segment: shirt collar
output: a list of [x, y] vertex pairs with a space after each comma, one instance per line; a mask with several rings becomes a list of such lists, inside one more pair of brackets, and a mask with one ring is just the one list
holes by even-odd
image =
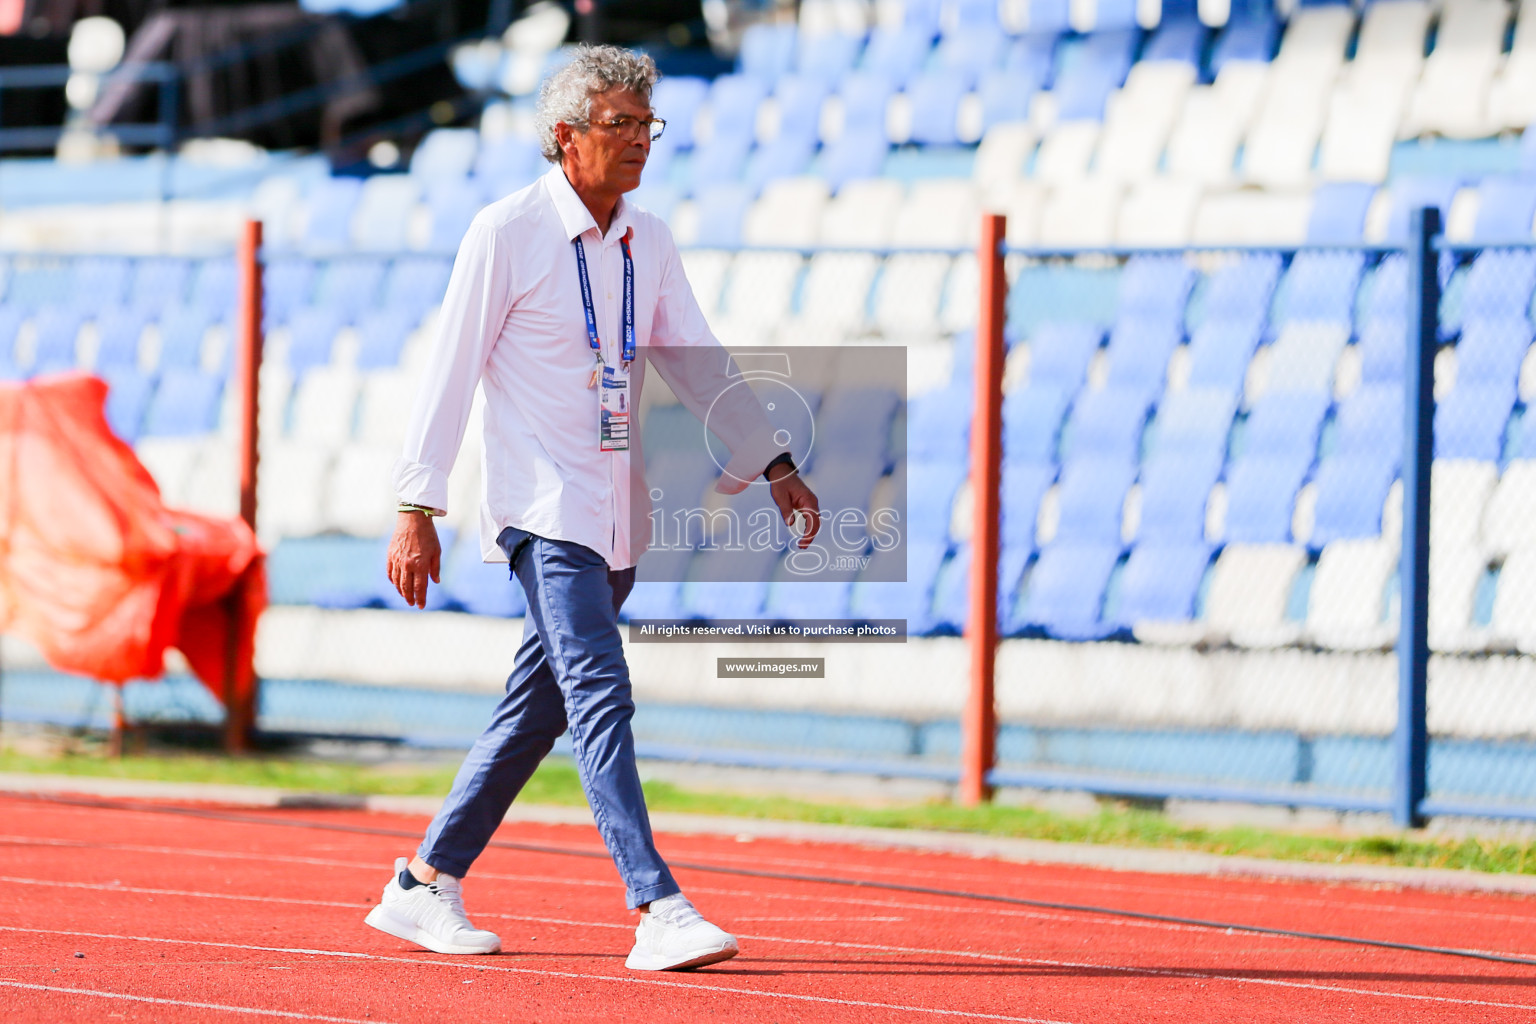
[[[599, 230], [595, 219], [567, 179], [560, 164], [555, 163], [545, 175], [546, 185], [568, 241], [572, 240], [589, 230]], [[615, 239], [630, 227], [630, 205], [624, 197], [620, 197], [616, 206], [608, 234]]]

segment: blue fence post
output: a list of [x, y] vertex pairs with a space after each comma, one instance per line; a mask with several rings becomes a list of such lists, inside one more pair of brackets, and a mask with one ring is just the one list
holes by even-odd
[[1427, 764], [1427, 706], [1429, 541], [1434, 399], [1434, 364], [1438, 337], [1439, 277], [1435, 242], [1440, 232], [1440, 211], [1428, 206], [1413, 211], [1407, 256], [1409, 265], [1407, 361], [1405, 383], [1405, 428], [1403, 458], [1403, 506], [1401, 552], [1401, 615], [1397, 651], [1399, 674], [1398, 712], [1394, 743], [1395, 778], [1392, 804], [1394, 822], [1402, 827], [1416, 827], [1424, 823], [1420, 808], [1426, 792]]

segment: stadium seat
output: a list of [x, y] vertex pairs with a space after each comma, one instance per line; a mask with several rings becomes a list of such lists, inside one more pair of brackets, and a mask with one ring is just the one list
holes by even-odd
[[[1432, 556], [1442, 550], [1480, 547], [1483, 543], [1485, 514], [1499, 479], [1499, 465], [1489, 462], [1444, 459], [1433, 462], [1430, 522]], [[1490, 516], [1489, 538], [1497, 537], [1501, 523]], [[1505, 554], [1514, 545], [1502, 547], [1490, 540], [1490, 549]], [[1521, 511], [1517, 529], [1522, 529], [1529, 518]]]
[[850, 577], [846, 579], [824, 580], [819, 579], [806, 581], [781, 578], [770, 584], [764, 610], [766, 616], [778, 621], [789, 622], [805, 621], [810, 622], [851, 617], [850, 604], [854, 580]]
[[767, 184], [748, 212], [742, 227], [744, 244], [756, 246], [785, 246], [805, 248], [814, 246], [830, 195], [827, 184], [820, 179], [806, 176], [780, 179]]
[[1390, 188], [1390, 214], [1383, 240], [1392, 245], [1405, 245], [1408, 241], [1413, 212], [1422, 207], [1434, 207], [1440, 211], [1442, 225], [1450, 213], [1456, 194], [1464, 183], [1459, 177], [1399, 177], [1392, 182]]
[[[850, 612], [852, 617], [864, 620], [906, 619], [910, 635], [923, 635], [934, 628], [934, 586], [948, 549], [947, 543], [909, 537], [905, 545], [886, 551], [876, 551], [865, 574], [873, 578], [856, 581], [851, 591]], [[893, 562], [898, 566], [905, 561], [905, 582], [877, 582], [882, 579], [900, 578], [901, 569], [891, 572]]]
[[796, 49], [796, 30], [794, 25], [764, 22], [748, 26], [742, 34], [738, 62], [740, 74], [770, 83], [787, 73], [794, 64]]
[[958, 134], [958, 118], [962, 99], [967, 95], [971, 83], [967, 74], [955, 68], [946, 68], [920, 74], [909, 83], [905, 94], [910, 107], [911, 122], [909, 140], [920, 145], [955, 145], [961, 141]]
[[852, 69], [857, 62], [863, 46], [863, 36], [844, 32], [827, 32], [802, 37], [796, 54], [795, 67], [797, 73], [802, 76], [819, 80], [829, 87], [833, 85]]
[[443, 573], [443, 586], [451, 603], [472, 614], [511, 618], [526, 615], [526, 596], [520, 583], [511, 573], [510, 566], [503, 562], [485, 563], [476, 537], [461, 537], [448, 555]]
[[1076, 323], [1047, 323], [1039, 326], [1029, 340], [1029, 379], [1031, 384], [1051, 385], [1067, 393], [1074, 393], [1084, 382], [1089, 364], [1095, 352], [1100, 348], [1104, 335], [1101, 329], [1093, 325]]
[[359, 342], [356, 365], [359, 370], [376, 370], [392, 368], [398, 365], [407, 339], [416, 326], [411, 316], [396, 308], [386, 308], [364, 314], [357, 326]]
[[189, 262], [183, 259], [170, 257], [153, 257], [135, 261], [126, 299], [127, 304], [135, 308], [156, 310], [168, 304], [179, 303], [187, 298], [187, 291], [192, 274], [192, 268]]
[[1244, 125], [1239, 116], [1212, 87], [1195, 87], [1186, 99], [1170, 132], [1166, 154], [1166, 171], [1182, 179], [1207, 184], [1222, 184], [1232, 179]]
[[1118, 182], [1090, 179], [1073, 184], [1061, 185], [1054, 190], [1050, 202], [1043, 211], [1040, 226], [1040, 245], [1045, 248], [1065, 249], [1109, 247], [1115, 245], [1119, 211], [1125, 188]]
[[758, 618], [763, 611], [772, 571], [781, 556], [779, 550], [735, 550], [717, 548], [699, 552], [693, 572], [699, 578], [684, 584], [681, 592], [683, 612], [689, 617], [710, 620]]
[[1211, 562], [1211, 548], [1203, 542], [1177, 544], [1140, 543], [1131, 553], [1120, 582], [1119, 602], [1116, 617], [1118, 624], [1129, 627], [1140, 623], [1185, 622], [1193, 619], [1198, 591]]
[[1513, 380], [1500, 382], [1456, 387], [1437, 404], [1434, 417], [1434, 458], [1471, 459], [1496, 462], [1501, 460], [1506, 427], [1516, 398]]
[[836, 439], [835, 452], [854, 458], [878, 459], [883, 466], [892, 423], [901, 400], [895, 392], [879, 387], [843, 387], [830, 390], [818, 411], [816, 429], [819, 436]]
[[1282, 328], [1277, 339], [1270, 349], [1265, 388], [1278, 392], [1300, 392], [1331, 393], [1335, 365], [1349, 339], [1348, 324], [1325, 322], [1294, 321]]
[[412, 248], [423, 249], [436, 253], [449, 254], [457, 250], [474, 217], [485, 206], [485, 197], [472, 181], [449, 184], [441, 182], [434, 183], [427, 191], [428, 227], [424, 238], [412, 238]]
[[954, 499], [965, 477], [967, 467], [962, 463], [914, 458], [897, 468], [897, 475], [905, 473], [905, 488], [907, 503], [908, 540], [946, 543], [949, 536]]
[[954, 459], [963, 461], [966, 457], [970, 424], [973, 412], [970, 392], [963, 387], [951, 386], [946, 388], [923, 392], [909, 399], [907, 411], [907, 454], [911, 459]]
[[[759, 141], [793, 141], [814, 147], [819, 137], [822, 107], [830, 91], [830, 83], [818, 78], [791, 75], [779, 79], [774, 85], [772, 97], [766, 102], [772, 113], [770, 135], [763, 135], [764, 125], [759, 121]], [[760, 111], [759, 119], [765, 115]]]
[[1381, 648], [1395, 637], [1395, 625], [1387, 621], [1388, 608], [1387, 593], [1389, 579], [1397, 569], [1398, 549], [1395, 539], [1336, 540], [1322, 549], [1310, 590], [1306, 619], [1306, 633], [1317, 644], [1331, 649], [1362, 650]]
[[1055, 467], [1048, 463], [1029, 463], [1010, 461], [1004, 464], [1000, 494], [1002, 546], [1011, 550], [1027, 554], [1037, 549], [1036, 528], [1040, 504], [1056, 477]]
[[388, 536], [394, 517], [394, 501], [390, 470], [398, 455], [394, 448], [382, 448], [369, 445], [346, 445], [338, 451], [334, 468], [328, 480], [323, 501], [328, 527], [357, 536], [379, 537]]
[[1227, 504], [1224, 539], [1230, 543], [1249, 544], [1280, 544], [1290, 541], [1295, 499], [1311, 467], [1313, 455], [1248, 455], [1236, 461], [1227, 472]]
[[1278, 290], [1273, 328], [1278, 333], [1279, 328], [1292, 321], [1325, 322], [1348, 325], [1352, 323], [1356, 292], [1363, 269], [1363, 259], [1359, 254], [1346, 252], [1301, 252], [1295, 257]]
[[945, 32], [934, 52], [933, 63], [936, 69], [957, 74], [964, 89], [973, 90], [983, 73], [1000, 68], [1010, 41], [995, 25], [970, 25]]
[[939, 317], [940, 305], [953, 260], [948, 256], [936, 253], [893, 254], [886, 260], [877, 282], [874, 300], [874, 323], [886, 337], [912, 336], [929, 337], [942, 333]]
[[[989, 70], [981, 78], [976, 88], [980, 110], [980, 124], [969, 130], [962, 125], [956, 126], [966, 142], [973, 133], [984, 139], [997, 126], [1016, 124], [1027, 120], [1034, 95], [1041, 87], [1044, 69], [1037, 78], [1024, 70]], [[961, 120], [965, 116], [962, 104]]]
[[1486, 510], [1482, 518], [1481, 540], [1492, 555], [1507, 556], [1516, 551], [1536, 551], [1536, 518], [1529, 513], [1536, 499], [1536, 459], [1521, 458], [1511, 461], [1488, 496]]
[[1304, 549], [1284, 544], [1235, 544], [1226, 545], [1217, 559], [1205, 605], [1207, 626], [1212, 633], [1242, 646], [1264, 647], [1281, 645], [1292, 639], [1299, 630], [1286, 623], [1286, 613], [1294, 580], [1307, 561]]
[[1536, 180], [1490, 176], [1479, 181], [1479, 205], [1470, 241], [1484, 243], [1530, 239], [1536, 217]]
[[206, 335], [213, 322], [211, 312], [201, 307], [178, 306], [165, 309], [160, 315], [158, 329], [160, 342], [157, 369], [163, 371], [167, 369], [204, 369], [203, 357]]
[[333, 461], [331, 449], [304, 442], [269, 442], [263, 444], [258, 479], [258, 532], [269, 543], [275, 538], [293, 536], [309, 536], [321, 533], [327, 525], [321, 506], [326, 481]]
[[1357, 346], [1361, 357], [1361, 380], [1364, 385], [1389, 384], [1402, 384], [1406, 370], [1407, 349], [1406, 344], [1407, 326], [1402, 319], [1371, 319], [1362, 328]]
[[1010, 634], [1037, 628], [1054, 637], [1072, 640], [1100, 639], [1113, 633], [1117, 627], [1102, 622], [1104, 598], [1110, 577], [1119, 559], [1121, 549], [1118, 541], [1111, 545], [1052, 543], [1043, 550], [1029, 575], [1022, 605], [1007, 624]]
[[979, 212], [974, 189], [969, 182], [961, 180], [932, 180], [915, 182], [897, 210], [895, 219], [891, 226], [890, 242], [895, 247], [933, 247], [952, 248], [967, 247], [975, 245]]
[[1135, 465], [1139, 460], [1141, 440], [1151, 396], [1145, 389], [1106, 388], [1101, 390], [1084, 392], [1078, 398], [1072, 410], [1063, 440], [1065, 459], [1072, 460], [1088, 457], [1115, 459], [1124, 464]]
[[95, 321], [97, 340], [95, 368], [99, 370], [136, 368], [139, 363], [140, 342], [149, 317], [148, 311], [129, 307], [104, 308], [96, 314]]
[[1032, 169], [1032, 177], [1045, 185], [1067, 185], [1081, 182], [1087, 175], [1100, 135], [1100, 127], [1096, 122], [1079, 121], [1056, 124], [1041, 140]]
[[316, 605], [324, 601], [334, 608], [336, 599], [350, 600], [349, 607], [361, 607], [366, 601], [358, 596], [371, 589], [377, 576], [382, 552], [377, 540], [334, 536], [286, 538], [267, 554], [267, 568], [271, 603], [279, 605]]
[[922, 28], [903, 27], [891, 29], [881, 27], [871, 34], [860, 64], [862, 70], [883, 76], [898, 88], [903, 87], [922, 67], [929, 57], [932, 33]]
[[1328, 454], [1333, 456], [1370, 457], [1387, 461], [1394, 470], [1400, 466], [1404, 417], [1404, 398], [1401, 382], [1385, 384], [1364, 383], [1339, 405], [1334, 427], [1331, 449]]
[[1530, 320], [1522, 316], [1502, 319], [1473, 318], [1466, 322], [1456, 349], [1456, 381], [1458, 387], [1467, 385], [1486, 386], [1500, 385], [1517, 379], [1533, 339], [1533, 328]]
[[1397, 458], [1394, 454], [1359, 454], [1337, 455], [1323, 461], [1316, 477], [1317, 494], [1312, 531], [1307, 543], [1314, 549], [1321, 549], [1336, 541], [1377, 538], [1382, 534], [1382, 514], [1387, 495], [1397, 477]]
[[316, 366], [300, 377], [293, 399], [291, 435], [294, 439], [323, 446], [335, 447], [351, 439], [361, 383], [356, 371], [329, 366]]
[[1353, 244], [1362, 241], [1368, 211], [1376, 192], [1374, 185], [1350, 182], [1326, 184], [1314, 191], [1314, 204], [1307, 230], [1307, 242], [1317, 244]]
[[889, 144], [883, 126], [865, 126], [846, 131], [822, 150], [820, 158], [813, 167], [814, 172], [822, 178], [834, 192], [839, 192], [849, 183], [871, 178], [879, 174], [889, 151]]
[[1490, 250], [1479, 253], [1468, 274], [1458, 316], [1449, 318], [1446, 326], [1454, 331], [1459, 329], [1464, 321], [1479, 318], [1494, 320], [1514, 320], [1528, 318], [1532, 294], [1536, 286], [1536, 252], [1516, 250]]
[[1115, 268], [1089, 269], [1081, 267], [1043, 265], [1022, 268], [1014, 279], [1008, 295], [1008, 326], [1027, 335], [1043, 323], [1072, 321], [1109, 327], [1116, 320], [1119, 273]]
[[1116, 244], [1125, 247], [1170, 247], [1186, 245], [1191, 241], [1195, 216], [1202, 194], [1199, 184], [1184, 181], [1153, 179], [1132, 187], [1120, 209], [1115, 232]]
[[1093, 33], [1085, 37], [1080, 51], [1074, 61], [1064, 61], [1054, 83], [1053, 91], [1058, 100], [1058, 116], [1064, 121], [1102, 119], [1106, 100], [1113, 91], [1124, 83], [1131, 68], [1138, 35], [1136, 29], [1112, 29]]
[[868, 301], [880, 264], [878, 258], [868, 253], [852, 252], [821, 252], [813, 255], [804, 281], [798, 318], [788, 330], [799, 331], [803, 326], [810, 337], [817, 337], [816, 331], [836, 330], [854, 332], [865, 323], [868, 313]]
[[1062, 471], [1059, 496], [1060, 519], [1053, 542], [1108, 545], [1120, 543], [1122, 538], [1122, 515], [1126, 494], [1136, 476], [1136, 465], [1113, 457], [1077, 457], [1067, 462]]
[[1014, 391], [1005, 397], [1003, 409], [1003, 446], [1006, 463], [1055, 465], [1062, 425], [1071, 394], [1075, 392], [1076, 387], [1045, 381], [1032, 381], [1028, 387]]
[[265, 264], [263, 278], [264, 314], [269, 325], [286, 323], [296, 309], [311, 302], [318, 270], [315, 263], [306, 259], [284, 258], [271, 260]]
[[804, 258], [798, 253], [746, 251], [737, 255], [724, 297], [724, 318], [714, 324], [715, 333], [727, 344], [761, 344], [775, 329], [780, 318], [787, 318], [805, 266]]
[[1108, 346], [1109, 370], [1107, 383], [1111, 387], [1154, 394], [1162, 390], [1170, 357], [1182, 339], [1182, 330], [1177, 321], [1183, 319], [1157, 321], [1122, 317], [1111, 333]]
[[422, 256], [408, 256], [395, 259], [390, 265], [379, 297], [384, 304], [417, 317], [440, 303], [446, 290], [452, 266], [451, 260], [442, 257]]
[[367, 258], [332, 261], [319, 275], [314, 302], [317, 307], [333, 310], [337, 313], [343, 325], [352, 325], [363, 312], [374, 308], [380, 296], [380, 288], [385, 275], [386, 265], [382, 260]]
[[351, 245], [359, 250], [387, 252], [401, 251], [407, 248], [410, 218], [422, 195], [421, 180], [407, 174], [380, 174], [367, 179], [363, 185], [349, 228]]
[[34, 372], [44, 372], [59, 369], [73, 369], [77, 363], [77, 341], [82, 323], [82, 313], [74, 308], [49, 306], [38, 310], [32, 320], [34, 331], [34, 345], [33, 364]]
[[1504, 564], [1499, 576], [1499, 586], [1494, 600], [1490, 625], [1495, 636], [1527, 655], [1536, 649], [1536, 552], [1524, 550], [1511, 555]]
[[312, 368], [324, 365], [330, 361], [334, 340], [344, 321], [343, 315], [333, 309], [314, 307], [297, 310], [288, 325], [289, 341], [287, 352], [287, 367], [297, 376]]
[[708, 96], [709, 83], [702, 78], [668, 75], [657, 81], [652, 94], [652, 104], [657, 116], [664, 118], [668, 122], [665, 135], [673, 140], [673, 144], [684, 149], [692, 147], [695, 142], [694, 123]]
[[119, 366], [106, 370], [101, 374], [108, 384], [105, 412], [107, 422], [116, 436], [131, 445], [138, 439], [154, 388], [154, 379], [131, 366]]
[[461, 179], [469, 174], [473, 168], [480, 143], [479, 133], [469, 128], [437, 128], [427, 133], [412, 154], [409, 166], [410, 174], [426, 184], [439, 180]]
[[1071, 31], [1068, 0], [1004, 0], [999, 7], [999, 19], [1004, 28], [1011, 33], [1041, 37], [1054, 40], [1055, 34]]
[[1268, 63], [1274, 56], [1280, 34], [1278, 23], [1268, 11], [1249, 8], [1240, 14], [1236, 12], [1215, 41], [1210, 58], [1210, 72], [1214, 78], [1230, 62], [1249, 62]]
[[620, 613], [622, 619], [629, 620], [639, 618], [682, 618], [680, 593], [683, 580], [695, 555], [693, 549], [652, 549], [643, 556], [637, 570], [636, 582]]
[[121, 257], [87, 257], [77, 260], [75, 268], [75, 309], [90, 310], [121, 305], [124, 301], [133, 268], [129, 260]]
[[188, 368], [172, 368], [164, 372], [147, 411], [142, 433], [145, 437], [185, 437], [205, 434], [213, 430], [217, 421], [223, 381], [219, 376]]
[[1149, 458], [1142, 466], [1139, 517], [1136, 539], [1138, 544], [1175, 545], [1203, 543], [1206, 532], [1207, 506], [1210, 493], [1221, 471], [1223, 460], [1222, 452], [1190, 450], [1160, 453]]
[[1172, 455], [1192, 455], [1217, 458], [1218, 463], [1224, 461], [1236, 406], [1236, 397], [1233, 392], [1221, 389], [1189, 387], [1183, 390], [1167, 394], [1160, 403], [1152, 430], [1150, 452], [1151, 456]]
[[350, 248], [352, 219], [362, 197], [363, 181], [357, 178], [336, 177], [321, 179], [313, 184], [306, 199], [307, 217], [302, 242], [311, 251], [341, 252]]
[[693, 193], [697, 194], [708, 190], [711, 186], [736, 184], [743, 178], [752, 144], [751, 137], [733, 129], [731, 134], [716, 135], [696, 148], [688, 165], [688, 184]]

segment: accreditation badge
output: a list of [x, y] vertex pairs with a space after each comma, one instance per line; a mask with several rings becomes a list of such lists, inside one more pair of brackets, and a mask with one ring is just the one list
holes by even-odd
[[599, 423], [600, 451], [624, 451], [629, 449], [631, 411], [629, 389], [629, 371], [627, 367], [604, 364], [602, 370], [600, 393]]

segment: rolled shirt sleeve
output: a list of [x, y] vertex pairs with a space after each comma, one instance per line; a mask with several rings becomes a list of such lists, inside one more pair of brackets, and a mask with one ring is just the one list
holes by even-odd
[[[750, 387], [730, 387], [741, 379], [739, 368], [711, 331], [688, 282], [677, 249], [668, 232], [655, 321], [647, 357], [679, 399], [701, 422], [706, 422], [733, 454], [715, 488], [725, 494], [742, 492], [785, 448], [772, 442], [774, 430], [761, 403]], [[712, 348], [720, 357], [715, 359], [698, 351]], [[723, 395], [725, 400], [710, 412]]]
[[513, 263], [500, 234], [483, 214], [472, 223], [458, 251], [435, 330], [430, 358], [426, 360], [408, 423], [403, 450], [391, 473], [398, 500], [446, 513], [449, 475], [463, 440], [474, 395], [491, 350], [501, 332], [511, 308], [514, 284]]

